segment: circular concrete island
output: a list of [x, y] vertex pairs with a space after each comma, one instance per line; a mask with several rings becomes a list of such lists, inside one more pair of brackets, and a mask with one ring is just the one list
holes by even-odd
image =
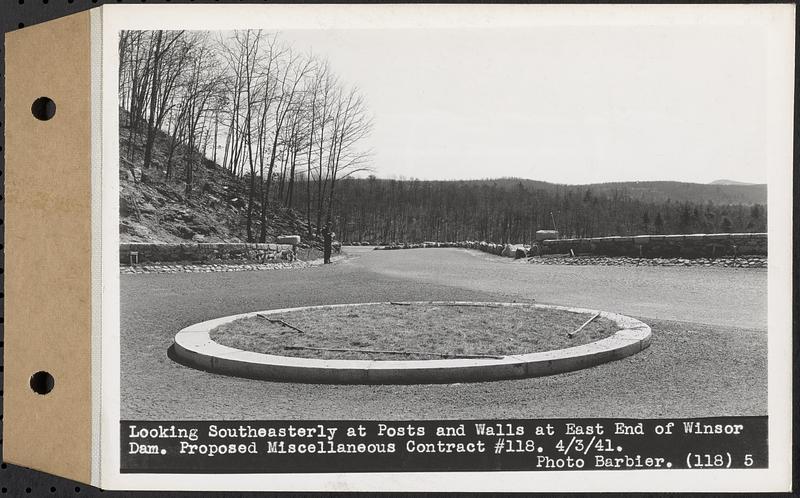
[[399, 384], [477, 382], [551, 375], [586, 368], [632, 355], [648, 347], [651, 336], [650, 327], [639, 320], [610, 312], [541, 304], [486, 302], [445, 302], [427, 301], [344, 304], [268, 310], [228, 316], [192, 325], [180, 331], [175, 337], [170, 357], [184, 365], [219, 374], [272, 381], [343, 384]]

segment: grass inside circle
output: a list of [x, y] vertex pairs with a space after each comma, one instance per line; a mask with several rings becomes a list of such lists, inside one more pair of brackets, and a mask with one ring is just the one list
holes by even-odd
[[243, 350], [275, 355], [325, 359], [405, 360], [428, 360], [463, 357], [498, 357], [559, 349], [590, 343], [614, 334], [619, 328], [614, 322], [598, 316], [574, 337], [567, 337], [593, 315], [551, 309], [522, 306], [487, 306], [413, 303], [405, 305], [382, 304], [301, 310], [239, 319], [212, 329], [210, 337], [219, 344]]

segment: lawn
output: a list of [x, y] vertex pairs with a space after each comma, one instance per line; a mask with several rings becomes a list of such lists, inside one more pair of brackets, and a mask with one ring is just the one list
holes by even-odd
[[477, 306], [430, 304], [386, 304], [323, 309], [312, 309], [240, 319], [218, 327], [211, 332], [211, 338], [220, 344], [244, 350], [277, 355], [327, 359], [418, 360], [466, 357], [496, 357], [566, 348], [596, 341], [613, 334], [619, 328], [611, 321], [598, 316], [573, 338], [567, 336], [593, 316], [558, 310], [526, 307]]

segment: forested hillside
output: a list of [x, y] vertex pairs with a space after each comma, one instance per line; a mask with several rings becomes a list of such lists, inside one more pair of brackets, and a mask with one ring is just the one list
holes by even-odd
[[176, 240], [269, 242], [278, 233], [302, 234], [307, 241], [326, 239], [320, 226], [330, 227], [337, 181], [361, 169], [366, 155], [356, 144], [369, 133], [371, 124], [364, 101], [356, 87], [341, 82], [323, 58], [297, 52], [273, 34], [260, 30], [208, 32], [180, 31], [122, 31], [119, 43], [119, 67], [121, 205], [122, 241], [172, 241]]
[[489, 180], [471, 180], [466, 183], [496, 185], [503, 188], [516, 188], [521, 182], [524, 188], [554, 192], [570, 189], [582, 192], [588, 189], [597, 195], [603, 196], [626, 195], [632, 198], [648, 202], [665, 202], [663, 201], [702, 203], [711, 202], [715, 204], [767, 204], [767, 186], [763, 184], [744, 184], [724, 180], [707, 184], [670, 181], [636, 181], [570, 185], [566, 185], [516, 178], [502, 178]]
[[[765, 186], [714, 186], [674, 182], [666, 182], [679, 200], [668, 199], [664, 190], [646, 190], [638, 182], [573, 186], [521, 180], [443, 181], [402, 181], [371, 179], [344, 179], [339, 188], [341, 202], [336, 220], [339, 233], [343, 241], [400, 242], [478, 240], [519, 243], [530, 241], [535, 230], [557, 228], [564, 237], [589, 237], [619, 235], [732, 232], [766, 232], [766, 205], [753, 201], [765, 199]], [[715, 202], [715, 200], [740, 197], [751, 202], [732, 204]]]
[[[143, 169], [144, 146], [131, 129], [128, 114], [121, 110], [120, 129], [120, 242], [247, 242], [246, 220], [248, 183], [197, 152], [181, 144], [173, 145], [169, 136], [159, 130], [154, 135], [151, 160], [154, 166]], [[268, 224], [266, 235], [269, 240], [280, 234], [306, 233], [308, 227], [296, 211], [276, 204], [265, 213]], [[194, 168], [193, 188], [187, 192], [183, 174], [186, 162], [190, 157], [197, 163]], [[304, 237], [305, 241], [315, 246], [319, 245], [319, 239]]]

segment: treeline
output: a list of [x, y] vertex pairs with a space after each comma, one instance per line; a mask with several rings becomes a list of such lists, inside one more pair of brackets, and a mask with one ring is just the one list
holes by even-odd
[[[363, 168], [367, 155], [358, 144], [370, 131], [371, 123], [364, 100], [356, 88], [343, 85], [326, 61], [318, 57], [296, 52], [276, 35], [259, 30], [242, 30], [222, 33], [187, 31], [122, 31], [119, 43], [119, 99], [130, 128], [127, 157], [133, 157], [135, 148], [143, 150], [141, 166], [148, 176], [161, 175], [164, 180], [184, 182], [186, 195], [193, 195], [204, 157], [211, 160], [247, 184], [246, 237], [250, 242], [266, 241], [270, 208], [281, 205], [304, 212], [308, 229], [331, 226], [339, 181]], [[169, 146], [165, 158], [153, 153], [158, 130], [168, 134]]]
[[611, 193], [598, 194], [590, 188], [553, 185], [547, 189], [526, 187], [522, 181], [510, 186], [491, 181], [406, 181], [370, 179], [346, 179], [339, 185], [340, 203], [336, 210], [335, 227], [340, 240], [347, 242], [367, 242], [377, 243], [477, 240], [505, 243], [523, 243], [531, 241], [536, 230], [557, 228], [562, 237], [591, 237], [619, 235], [738, 232], [765, 232], [767, 220], [766, 206], [760, 204], [748, 205], [726, 205], [672, 201], [648, 202], [634, 198], [622, 188]]

